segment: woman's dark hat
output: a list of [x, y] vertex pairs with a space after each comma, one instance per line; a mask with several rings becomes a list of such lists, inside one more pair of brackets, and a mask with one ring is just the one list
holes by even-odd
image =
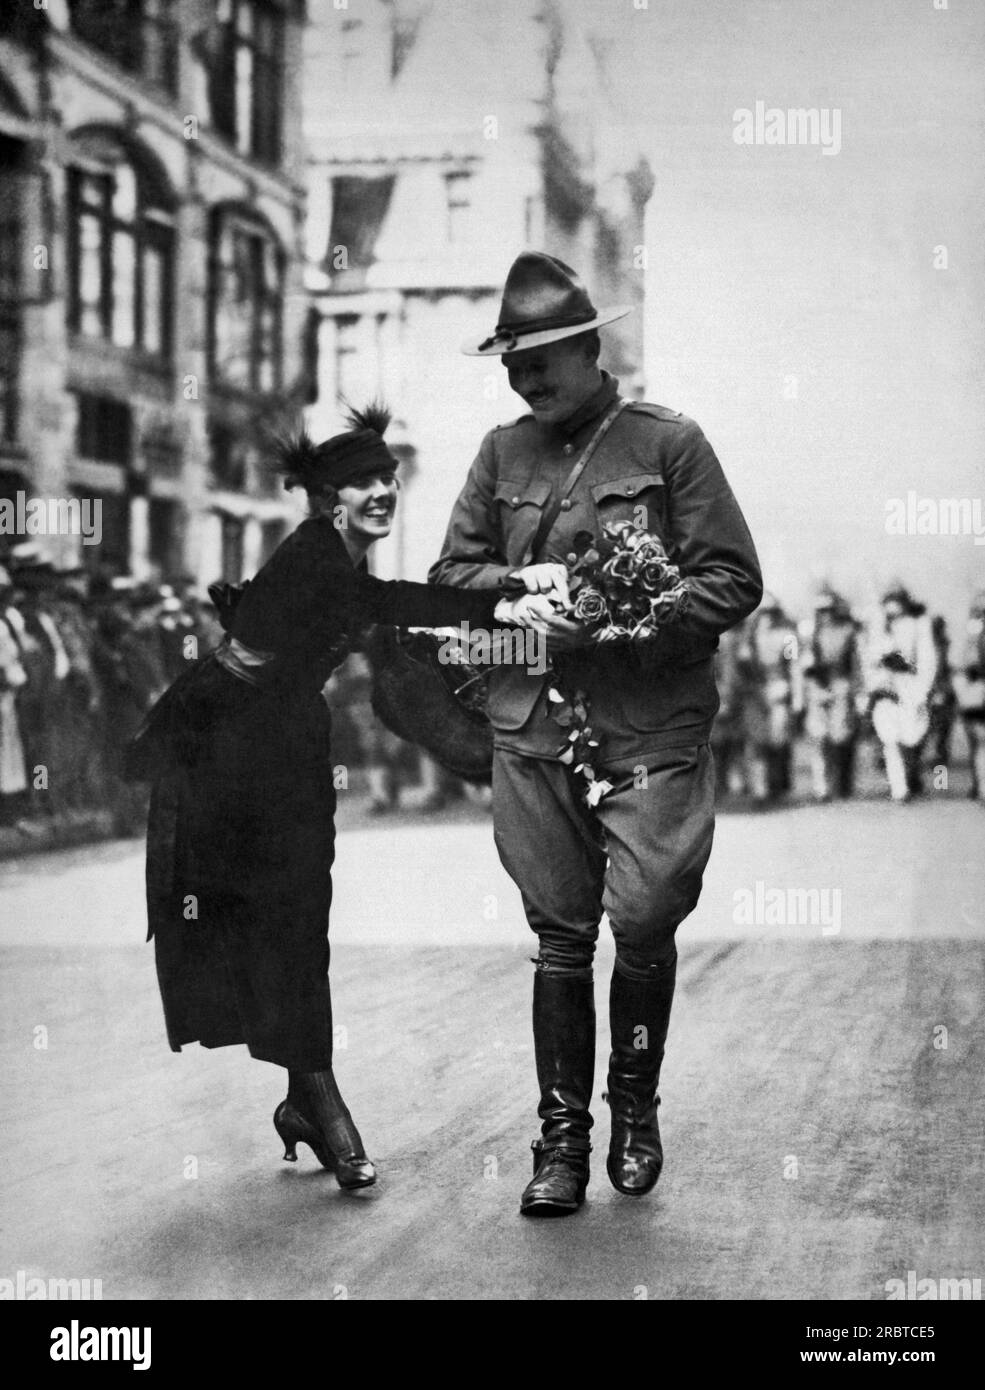
[[617, 306], [597, 311], [577, 273], [560, 260], [541, 252], [524, 252], [514, 261], [507, 278], [497, 325], [493, 334], [477, 343], [470, 339], [461, 346], [466, 355], [491, 356], [538, 347], [599, 328], [632, 312], [632, 306]]
[[347, 416], [352, 428], [315, 446], [303, 425], [295, 434], [274, 438], [274, 468], [284, 475], [285, 488], [302, 487], [310, 493], [320, 493], [328, 489], [341, 489], [397, 470], [400, 462], [384, 442], [383, 435], [391, 420], [391, 413], [381, 402], [373, 402], [361, 411], [349, 409]]

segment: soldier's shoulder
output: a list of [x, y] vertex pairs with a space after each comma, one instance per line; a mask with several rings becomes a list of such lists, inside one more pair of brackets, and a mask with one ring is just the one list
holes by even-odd
[[493, 427], [491, 434], [514, 430], [520, 427], [534, 423], [534, 418], [533, 414], [528, 412], [512, 420], [501, 423]]
[[696, 422], [681, 412], [656, 403], [638, 400], [633, 400], [628, 403], [627, 409], [635, 415], [648, 417], [654, 420], [680, 427], [694, 427]]
[[532, 414], [527, 414], [508, 421], [498, 424], [489, 429], [483, 439], [480, 453], [501, 459], [504, 455], [509, 456], [513, 449], [522, 447], [528, 431], [535, 428], [535, 421]]

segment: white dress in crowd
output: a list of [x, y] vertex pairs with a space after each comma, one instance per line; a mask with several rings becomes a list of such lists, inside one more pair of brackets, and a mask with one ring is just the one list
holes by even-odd
[[[895, 800], [905, 799], [908, 790], [901, 749], [917, 749], [929, 730], [929, 696], [937, 670], [937, 656], [930, 616], [925, 613], [917, 615], [904, 614], [887, 620], [881, 627], [877, 625], [871, 635], [867, 657], [867, 676], [869, 688], [873, 695], [872, 724], [883, 746], [891, 793]], [[895, 653], [906, 663], [907, 670], [892, 670], [881, 664], [882, 658]]]

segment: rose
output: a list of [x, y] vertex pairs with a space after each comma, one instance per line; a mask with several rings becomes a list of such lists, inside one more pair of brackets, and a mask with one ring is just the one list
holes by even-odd
[[620, 523], [605, 524], [603, 528], [604, 534], [618, 547], [624, 547], [628, 546], [632, 537], [639, 534], [629, 521]]
[[591, 626], [596, 626], [607, 621], [609, 617], [609, 609], [604, 596], [597, 588], [590, 586], [582, 587], [576, 596], [573, 609], [573, 619]]
[[679, 582], [674, 588], [667, 590], [650, 600], [650, 610], [653, 621], [657, 624], [663, 624], [679, 616], [687, 608], [688, 595], [685, 586]]
[[630, 586], [634, 583], [640, 565], [633, 554], [625, 551], [617, 551], [602, 565], [602, 573], [623, 585]]
[[658, 593], [662, 587], [664, 576], [664, 566], [661, 560], [647, 560], [643, 565], [640, 576], [640, 582], [644, 589], [651, 593]]

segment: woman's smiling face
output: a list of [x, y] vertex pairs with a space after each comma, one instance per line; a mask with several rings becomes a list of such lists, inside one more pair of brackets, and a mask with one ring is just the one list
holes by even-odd
[[368, 545], [387, 536], [390, 532], [400, 484], [393, 473], [381, 473], [373, 477], [338, 490], [338, 505], [344, 508], [345, 530], [350, 538], [361, 544]]

